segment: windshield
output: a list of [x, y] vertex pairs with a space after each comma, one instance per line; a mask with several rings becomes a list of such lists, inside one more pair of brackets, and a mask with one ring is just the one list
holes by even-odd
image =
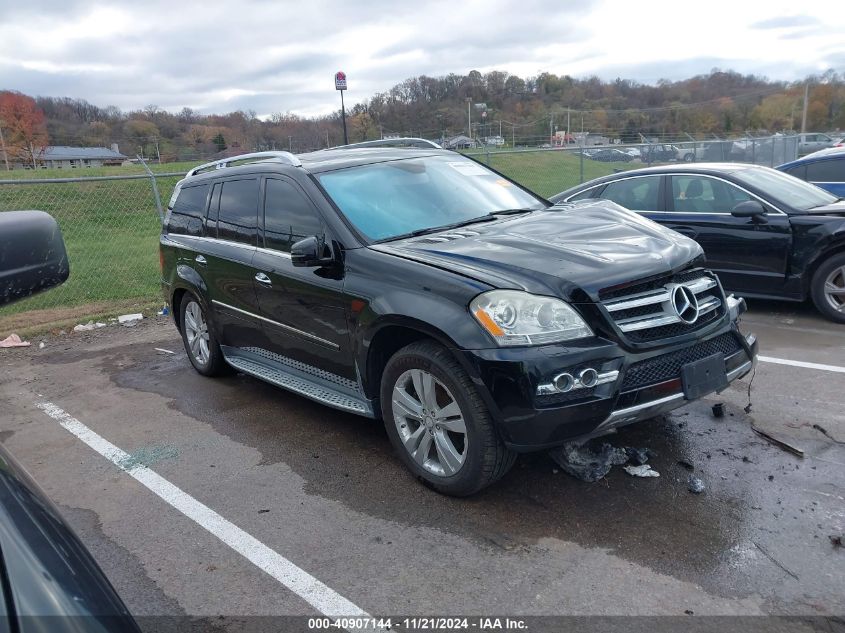
[[763, 191], [797, 210], [806, 210], [816, 207], [834, 203], [839, 199], [820, 188], [790, 175], [771, 169], [748, 169], [738, 171], [734, 174], [738, 179]]
[[420, 231], [468, 222], [499, 212], [520, 209], [532, 210], [545, 208], [546, 204], [508, 180], [477, 163], [458, 155], [450, 155], [400, 160], [366, 165], [318, 174], [318, 179], [338, 207], [355, 227], [368, 238], [374, 241], [390, 239]]

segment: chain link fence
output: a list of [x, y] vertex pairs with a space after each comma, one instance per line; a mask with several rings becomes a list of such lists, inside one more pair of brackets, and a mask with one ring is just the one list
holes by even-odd
[[[160, 296], [158, 250], [158, 238], [161, 226], [159, 211], [161, 201], [167, 202], [175, 185], [185, 173], [164, 173], [155, 175], [111, 176], [80, 178], [69, 178], [0, 180], [0, 211], [37, 209], [48, 212], [57, 219], [65, 241], [70, 263], [70, 277], [64, 285], [0, 309], [0, 320], [9, 315], [60, 308], [76, 308], [79, 314], [104, 312], [111, 306], [156, 301]], [[156, 188], [161, 196], [157, 201]]]
[[585, 139], [544, 148], [520, 149], [499, 149], [491, 147], [464, 153], [486, 164], [539, 194], [548, 197], [586, 181], [616, 172], [654, 165], [703, 162], [742, 162], [774, 167], [797, 158], [799, 137], [795, 135], [774, 135], [766, 137], [748, 137], [731, 140], [691, 140], [677, 143], [659, 142], [652, 143], [588, 145]]

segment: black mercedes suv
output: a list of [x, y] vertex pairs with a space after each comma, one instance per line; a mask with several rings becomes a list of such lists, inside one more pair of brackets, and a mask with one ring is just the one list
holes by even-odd
[[480, 163], [425, 142], [412, 142], [410, 147], [348, 146], [296, 156], [283, 151], [248, 154], [193, 168], [177, 186], [170, 201], [160, 242], [163, 289], [192, 364], [201, 375], [219, 375], [229, 366], [332, 407], [382, 420], [401, 459], [417, 477], [445, 494], [471, 495], [508, 472], [518, 452], [542, 450], [615, 431], [617, 427], [660, 414], [728, 385], [751, 370], [756, 358], [756, 338], [741, 334], [736, 324], [745, 302], [725, 295], [717, 277], [701, 267], [702, 250], [695, 242], [609, 202], [555, 206]]

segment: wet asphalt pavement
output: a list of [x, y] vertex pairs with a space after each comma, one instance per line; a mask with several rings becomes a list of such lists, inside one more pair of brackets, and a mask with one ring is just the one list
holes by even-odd
[[[599, 483], [585, 483], [565, 475], [546, 454], [525, 455], [499, 484], [469, 499], [450, 499], [432, 492], [415, 482], [395, 457], [381, 423], [340, 413], [245, 376], [206, 379], [193, 372], [170, 320], [158, 317], [131, 328], [115, 326], [84, 334], [48, 337], [42, 350], [0, 350], [0, 439], [38, 481], [91, 550], [132, 611], [138, 615], [316, 615], [312, 607], [111, 464], [36, 408], [36, 402], [50, 401], [370, 614], [674, 615], [733, 614], [845, 615], [845, 552], [828, 538], [845, 530], [845, 373], [760, 362], [753, 383], [750, 415], [742, 410], [748, 402], [747, 380], [668, 415], [631, 426], [606, 439], [615, 446], [647, 447], [658, 453], [650, 462], [660, 478], [633, 478], [617, 467]], [[763, 356], [845, 366], [845, 327], [826, 323], [808, 307], [758, 301], [744, 320], [744, 330], [757, 332]], [[750, 423], [804, 449], [804, 459], [776, 447], [752, 431]], [[691, 470], [706, 486], [697, 496], [686, 487]], [[713, 418], [710, 407], [725, 402], [725, 417]]]

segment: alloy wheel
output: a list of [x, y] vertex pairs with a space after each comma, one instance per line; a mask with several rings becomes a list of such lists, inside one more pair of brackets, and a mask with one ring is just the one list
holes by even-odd
[[826, 300], [833, 309], [839, 312], [845, 312], [845, 266], [841, 266], [831, 271], [827, 277], [824, 284], [824, 292]]
[[466, 424], [459, 405], [447, 387], [428, 372], [420, 369], [410, 369], [401, 374], [395, 384], [392, 395], [392, 408], [394, 421], [400, 440], [415, 462], [430, 473], [444, 477], [452, 476], [460, 470], [466, 459], [468, 442]]
[[204, 366], [209, 362], [210, 354], [208, 325], [205, 319], [202, 309], [197, 302], [192, 300], [186, 307], [184, 317], [184, 324], [186, 339], [192, 355], [199, 364]]

